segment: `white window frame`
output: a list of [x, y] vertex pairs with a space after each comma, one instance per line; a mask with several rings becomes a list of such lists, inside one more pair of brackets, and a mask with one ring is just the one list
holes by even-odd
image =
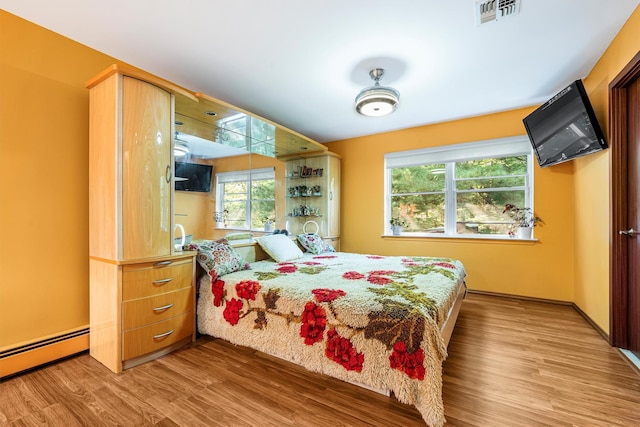
[[[216, 212], [224, 212], [224, 184], [234, 182], [247, 182], [247, 190], [245, 212], [245, 227], [231, 227], [235, 229], [251, 230], [251, 213], [252, 203], [251, 196], [252, 182], [262, 180], [275, 180], [275, 168], [270, 168], [252, 169], [248, 170], [225, 172], [215, 173], [216, 183]], [[275, 193], [274, 200], [275, 202]]]
[[491, 158], [527, 155], [527, 173], [524, 186], [525, 198], [525, 207], [533, 209], [533, 184], [534, 166], [533, 151], [527, 135], [503, 138], [428, 148], [400, 152], [388, 153], [384, 154], [384, 223], [383, 236], [391, 235], [390, 221], [392, 209], [391, 205], [392, 173], [393, 168], [417, 166], [431, 164], [445, 163], [445, 233], [404, 232], [402, 236], [421, 237], [462, 238], [501, 239], [508, 238], [507, 234], [457, 234], [455, 229], [456, 219], [456, 194], [454, 181], [454, 163], [458, 162]]

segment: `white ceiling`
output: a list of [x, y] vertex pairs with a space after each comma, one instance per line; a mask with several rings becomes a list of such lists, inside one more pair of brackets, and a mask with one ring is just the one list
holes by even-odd
[[[573, 80], [586, 77], [640, 0], [521, 0], [520, 14], [507, 19], [477, 26], [474, 0], [348, 0], [234, 0], [230, 1], [212, 0], [0, 0], [2, 9], [194, 91], [203, 92], [271, 120], [323, 143], [331, 141], [540, 104]], [[381, 83], [401, 91], [400, 107], [393, 115], [375, 118], [359, 116], [353, 107], [355, 97], [361, 89], [372, 84], [367, 72], [376, 66], [387, 70]]]

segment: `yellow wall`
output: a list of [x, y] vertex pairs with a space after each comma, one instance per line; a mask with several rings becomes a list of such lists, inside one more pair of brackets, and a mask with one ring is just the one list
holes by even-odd
[[[602, 156], [594, 157], [589, 156], [575, 161], [575, 172], [574, 176], [576, 197], [575, 212], [575, 303], [586, 313], [605, 331], [609, 331], [609, 289], [610, 177], [610, 157], [608, 149]], [[608, 130], [608, 85], [622, 70], [640, 50], [640, 7], [638, 7], [593, 69], [584, 82], [597, 115], [602, 126]]]
[[0, 350], [21, 344], [89, 326], [88, 246], [88, 92], [83, 86], [87, 80], [112, 63], [114, 59], [0, 10], [0, 204]]
[[547, 224], [535, 228], [535, 237], [540, 240], [536, 244], [507, 240], [388, 238], [381, 237], [384, 231], [383, 193], [384, 153], [520, 135], [525, 133], [521, 119], [534, 108], [529, 108], [456, 121], [329, 143], [329, 150], [342, 156], [341, 242], [343, 250], [347, 251], [396, 255], [431, 255], [457, 258], [463, 261], [468, 272], [468, 286], [472, 289], [567, 301], [573, 300], [573, 191], [571, 162], [551, 168], [541, 169], [536, 166], [534, 182], [536, 212]]

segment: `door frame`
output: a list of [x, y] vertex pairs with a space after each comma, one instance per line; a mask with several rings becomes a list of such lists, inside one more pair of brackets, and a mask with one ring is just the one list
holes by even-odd
[[628, 172], [627, 164], [628, 142], [628, 88], [633, 81], [640, 78], [640, 51], [633, 58], [609, 85], [609, 138], [611, 155], [610, 180], [610, 216], [611, 220], [610, 227], [610, 328], [609, 341], [612, 346], [624, 348], [628, 348], [628, 325], [627, 321], [628, 303], [628, 270], [629, 266], [628, 249], [629, 239], [620, 235], [618, 231], [628, 228], [627, 210]]

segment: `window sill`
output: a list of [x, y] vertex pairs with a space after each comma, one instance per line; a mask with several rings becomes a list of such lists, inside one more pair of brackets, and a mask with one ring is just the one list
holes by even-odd
[[452, 241], [492, 241], [506, 243], [504, 242], [515, 243], [535, 243], [539, 241], [537, 238], [527, 239], [516, 238], [499, 235], [445, 235], [421, 233], [403, 233], [399, 235], [383, 234], [381, 237], [385, 239], [389, 238], [392, 239], [420, 239], [429, 240]]

